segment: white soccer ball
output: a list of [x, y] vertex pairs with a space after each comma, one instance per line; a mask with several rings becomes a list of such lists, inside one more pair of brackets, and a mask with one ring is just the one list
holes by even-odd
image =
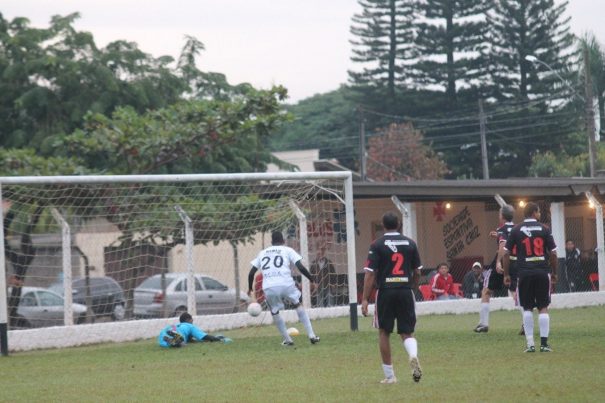
[[292, 328], [288, 328], [287, 331], [288, 335], [292, 336], [290, 337], [298, 336], [300, 333], [298, 329], [294, 327], [290, 327]]
[[247, 308], [247, 312], [252, 316], [255, 317], [261, 314], [262, 310], [262, 306], [259, 303], [253, 302], [249, 304]]

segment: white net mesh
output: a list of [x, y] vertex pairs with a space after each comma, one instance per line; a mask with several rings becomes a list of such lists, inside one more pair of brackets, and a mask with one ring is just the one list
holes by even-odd
[[[3, 184], [2, 189], [9, 323], [12, 329], [66, 324], [62, 298], [65, 294], [64, 278], [71, 276], [73, 323], [92, 323], [152, 318], [172, 317], [183, 311], [192, 309], [201, 315], [243, 312], [249, 300], [247, 295], [249, 263], [261, 249], [269, 245], [271, 230], [283, 230], [287, 243], [309, 259], [303, 262], [316, 277], [319, 287], [309, 298], [313, 306], [347, 305], [349, 301], [347, 283], [347, 241], [344, 198], [344, 181], [340, 179], [178, 181], [176, 177], [174, 181], [150, 182], [140, 180], [115, 183], [73, 183], [56, 181], [40, 184]], [[301, 251], [299, 222], [292, 207], [293, 203], [303, 212], [307, 221], [307, 251]], [[187, 271], [190, 264], [194, 272], [195, 308], [187, 304]], [[71, 273], [62, 255], [66, 240], [70, 243]], [[186, 246], [186, 223], [191, 222], [192, 248]], [[61, 218], [67, 223], [71, 234], [67, 240], [62, 234]]]

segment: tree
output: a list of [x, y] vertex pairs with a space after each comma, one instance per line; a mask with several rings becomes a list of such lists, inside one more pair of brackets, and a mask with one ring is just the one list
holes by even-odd
[[411, 0], [357, 0], [363, 9], [362, 13], [354, 15], [351, 33], [357, 38], [351, 41], [353, 47], [351, 60], [364, 66], [361, 72], [349, 71], [350, 84], [367, 92], [376, 92], [386, 95], [390, 100], [394, 99], [396, 88], [405, 86], [410, 77], [410, 62], [415, 57], [414, 50], [414, 27], [413, 23], [416, 13], [415, 2]]
[[554, 95], [563, 84], [555, 74], [542, 66], [527, 60], [527, 56], [534, 56], [560, 73], [566, 74], [570, 65], [571, 49], [573, 37], [569, 29], [569, 18], [564, 16], [568, 1], [563, 1], [557, 5], [554, 0], [496, 0], [494, 8], [488, 14], [491, 43], [490, 62], [494, 84], [493, 95], [500, 100], [513, 99], [524, 99]]
[[[605, 133], [605, 49], [592, 33], [587, 33], [579, 39], [577, 45], [579, 53], [584, 55], [584, 49], [587, 50], [594, 96], [597, 98], [599, 115], [600, 115], [600, 127], [602, 132]], [[579, 60], [578, 71], [584, 76], [585, 65], [583, 57]], [[584, 82], [583, 77], [580, 81]]]
[[84, 165], [95, 171], [116, 174], [150, 174], [204, 172], [211, 173], [234, 172], [263, 172], [266, 168], [266, 164], [274, 160], [265, 144], [270, 136], [289, 117], [282, 113], [280, 102], [286, 97], [286, 90], [281, 86], [266, 91], [250, 90], [245, 96], [232, 101], [198, 100], [184, 101], [166, 108], [139, 114], [132, 108], [118, 108], [110, 118], [100, 114], [88, 114], [83, 127], [57, 140], [54, 144], [56, 151], [79, 157]]
[[414, 129], [413, 125], [409, 123], [402, 124], [392, 124], [388, 128], [381, 130], [375, 135], [369, 138], [368, 161], [368, 177], [378, 181], [396, 181], [416, 179], [440, 179], [448, 172], [446, 165], [432, 149], [429, 145], [423, 144], [423, 134], [419, 131]]
[[291, 114], [292, 119], [282, 125], [276, 135], [271, 137], [270, 144], [272, 150], [294, 150], [316, 148], [320, 149], [320, 158], [327, 159], [337, 159], [339, 163], [354, 170], [358, 169], [357, 164], [359, 153], [359, 124], [356, 111], [357, 106], [353, 100], [352, 90], [343, 86], [337, 90], [315, 96], [302, 100], [296, 104], [286, 106], [286, 110]]
[[457, 96], [460, 86], [472, 87], [482, 80], [485, 84], [486, 76], [485, 64], [487, 24], [484, 14], [490, 5], [491, 0], [419, 0], [419, 6], [423, 20], [419, 25], [419, 30], [416, 43], [421, 60], [417, 65], [419, 71], [417, 83], [421, 85], [436, 85], [444, 89], [450, 110], [456, 106]]
[[35, 147], [38, 152], [51, 155], [53, 137], [61, 133], [70, 133], [82, 123], [83, 116], [90, 111], [105, 114], [110, 113], [119, 105], [128, 105], [140, 112], [165, 106], [175, 102], [186, 88], [184, 82], [167, 65], [173, 61], [170, 57], [154, 58], [138, 49], [136, 44], [124, 41], [116, 41], [109, 44], [103, 49], [98, 49], [90, 32], [78, 32], [73, 26], [80, 14], [74, 13], [63, 17], [54, 15], [48, 28], [43, 29], [31, 28], [27, 19], [21, 17], [7, 22], [0, 13], [0, 117], [3, 123], [0, 129], [0, 145], [8, 148]]

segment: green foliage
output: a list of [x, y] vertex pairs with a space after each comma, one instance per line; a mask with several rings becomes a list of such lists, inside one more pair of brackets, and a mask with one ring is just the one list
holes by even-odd
[[307, 98], [294, 105], [287, 106], [286, 110], [293, 116], [292, 120], [284, 124], [270, 141], [271, 148], [275, 150], [293, 150], [313, 148], [320, 148], [320, 158], [335, 158], [347, 166], [353, 166], [357, 158], [356, 150], [359, 146], [359, 130], [356, 109], [357, 107], [352, 99], [351, 91], [343, 86], [337, 90]]
[[184, 101], [162, 109], [139, 114], [132, 108], [118, 108], [110, 118], [97, 114], [90, 113], [86, 117], [84, 128], [57, 139], [54, 144], [56, 151], [80, 157], [86, 166], [99, 172], [114, 174], [200, 173], [243, 172], [263, 171], [270, 160], [269, 151], [261, 145], [288, 116], [281, 112], [280, 102], [285, 96], [285, 90], [279, 86], [267, 91], [250, 90], [246, 96], [232, 101], [200, 100]]
[[[586, 177], [590, 175], [589, 168], [589, 159], [587, 150], [574, 156], [564, 149], [558, 153], [549, 151], [542, 154], [538, 154], [533, 157], [531, 166], [529, 168], [529, 175], [540, 177], [568, 177], [575, 176]], [[595, 165], [597, 170], [605, 168], [605, 148], [599, 143], [597, 143], [597, 150]], [[583, 145], [587, 142], [585, 133], [580, 133], [578, 141], [583, 141]], [[582, 148], [586, 149], [586, 145]]]
[[[520, 319], [518, 311], [492, 313], [489, 334], [473, 334], [472, 329], [476, 324], [477, 314], [419, 316], [416, 331], [424, 377], [417, 385], [412, 381], [405, 352], [397, 335], [391, 336], [394, 369], [399, 381], [393, 385], [381, 385], [378, 381], [383, 378], [379, 355], [377, 330], [372, 327], [371, 318], [359, 318], [359, 332], [350, 332], [348, 317], [313, 321], [315, 331], [321, 336], [320, 344], [310, 345], [303, 332], [295, 340], [295, 348], [283, 348], [274, 325], [256, 326], [225, 331], [224, 335], [233, 339], [232, 344], [212, 343], [189, 344], [185, 348], [168, 350], [158, 347], [154, 334], [149, 334], [150, 339], [134, 343], [112, 344], [53, 350], [15, 353], [8, 357], [0, 357], [1, 364], [9, 367], [0, 379], [4, 400], [17, 402], [45, 401], [49, 396], [58, 401], [150, 401], [266, 401], [311, 402], [424, 401], [598, 401], [602, 400], [602, 358], [605, 354], [601, 321], [603, 306], [551, 311], [551, 335], [549, 340], [554, 349], [553, 353], [523, 354], [525, 338], [517, 335]], [[167, 375], [165, 368], [180, 368], [179, 374], [173, 377]], [[488, 356], [491, 364], [483, 369], [479, 366]]]
[[525, 0], [496, 0], [493, 13], [489, 14], [489, 23], [491, 28], [492, 48], [490, 64], [494, 80], [493, 95], [500, 99], [525, 99], [532, 96], [551, 96], [559, 91], [563, 84], [558, 76], [541, 64], [528, 61], [524, 58], [529, 55], [536, 57], [557, 72], [566, 72], [571, 64], [570, 50], [574, 40], [569, 27], [569, 19], [564, 15], [568, 2], [564, 1], [556, 5], [554, 0], [538, 0], [529, 2]]
[[564, 152], [556, 156], [552, 151], [548, 151], [543, 154], [539, 154], [533, 157], [531, 165], [529, 169], [529, 175], [540, 177], [561, 177], [584, 176], [588, 176], [588, 163], [587, 154], [583, 154], [571, 157]]
[[19, 149], [6, 149], [0, 148], [0, 175], [5, 176], [37, 176], [60, 175], [69, 175], [84, 174], [89, 172], [79, 159], [64, 157], [42, 157], [36, 154], [35, 150], [29, 148]]
[[384, 94], [392, 101], [397, 87], [402, 86], [411, 75], [409, 61], [414, 59], [414, 22], [416, 14], [416, 4], [407, 0], [357, 0], [363, 9], [361, 13], [354, 16], [352, 20], [351, 32], [355, 38], [351, 42], [353, 46], [351, 60], [364, 66], [361, 72], [349, 71], [350, 80], [353, 85], [364, 88], [368, 92], [376, 92]]
[[0, 145], [9, 148], [35, 147], [36, 152], [51, 156], [52, 137], [60, 133], [68, 133], [81, 126], [83, 116], [89, 112], [105, 114], [111, 113], [118, 105], [128, 105], [140, 112], [165, 106], [175, 102], [186, 88], [185, 82], [167, 67], [173, 59], [165, 57], [156, 59], [138, 49], [136, 44], [124, 41], [114, 41], [102, 49], [97, 48], [91, 33], [78, 31], [73, 27], [80, 14], [74, 13], [63, 17], [53, 16], [49, 27], [43, 29], [31, 28], [26, 18], [16, 18], [12, 21], [6, 21], [0, 13], [0, 105]]
[[417, 66], [419, 73], [416, 80], [419, 85], [436, 85], [445, 90], [449, 108], [455, 107], [458, 89], [461, 85], [467, 87], [476, 86], [479, 79], [484, 86], [487, 78], [486, 61], [487, 46], [486, 39], [488, 29], [485, 14], [491, 5], [491, 1], [485, 0], [424, 0], [419, 2], [419, 7], [421, 11], [422, 22], [418, 24], [419, 31], [416, 40], [417, 51], [421, 58]]

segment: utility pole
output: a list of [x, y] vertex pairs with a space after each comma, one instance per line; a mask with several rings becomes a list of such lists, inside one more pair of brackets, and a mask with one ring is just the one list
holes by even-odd
[[361, 181], [366, 181], [367, 174], [366, 157], [365, 134], [365, 119], [363, 107], [359, 107], [360, 119], [360, 157], [359, 155], [360, 161], [360, 171]]
[[479, 104], [479, 119], [480, 127], [481, 149], [481, 155], [483, 175], [483, 179], [485, 180], [489, 179], [488, 157], [487, 153], [486, 136], [486, 118], [483, 107], [483, 103], [480, 98], [478, 102]]
[[586, 127], [589, 143], [589, 155], [590, 177], [595, 177], [596, 154], [595, 135], [595, 123], [594, 118], [593, 97], [591, 75], [589, 59], [589, 53], [586, 45], [583, 50], [584, 65], [585, 71], [585, 91]]

